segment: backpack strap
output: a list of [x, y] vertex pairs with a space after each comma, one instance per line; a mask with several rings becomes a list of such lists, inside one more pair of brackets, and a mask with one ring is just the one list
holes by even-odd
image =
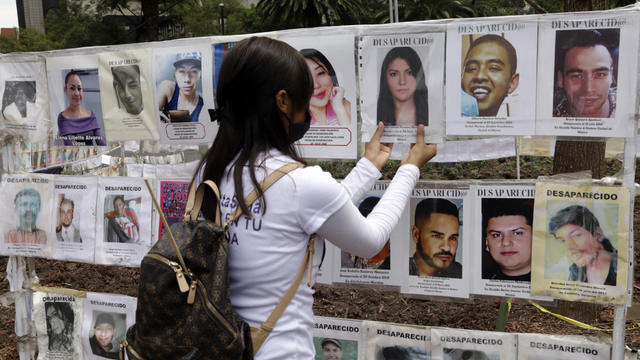
[[299, 287], [305, 271], [307, 271], [307, 285], [311, 287], [313, 259], [314, 252], [315, 234], [312, 234], [309, 240], [304, 258], [292, 283], [265, 322], [263, 322], [259, 328], [251, 326], [251, 335], [253, 346], [254, 356], [274, 328], [276, 323], [293, 298]]
[[[259, 185], [260, 189], [262, 189], [263, 193], [272, 185], [285, 175], [291, 171], [304, 166], [302, 163], [295, 162], [291, 162], [284, 165], [277, 169], [266, 177]], [[223, 226], [225, 229], [228, 224], [235, 222], [242, 213], [242, 210], [239, 205], [235, 210], [230, 216]], [[256, 187], [245, 199], [245, 203], [247, 207], [251, 205], [258, 197], [258, 192]]]

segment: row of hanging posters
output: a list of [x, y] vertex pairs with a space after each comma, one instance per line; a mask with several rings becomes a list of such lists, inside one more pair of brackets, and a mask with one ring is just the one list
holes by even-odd
[[[376, 360], [407, 359], [416, 360], [441, 359], [445, 360], [472, 359], [486, 360], [515, 359], [538, 360], [551, 358], [561, 360], [587, 359], [600, 360], [610, 359], [610, 345], [591, 341], [578, 336], [557, 336], [533, 334], [515, 334], [392, 324], [380, 322], [316, 317], [313, 338], [317, 359], [326, 360], [340, 359], [345, 360], [367, 359]], [[33, 315], [39, 350], [39, 358], [51, 360], [80, 359], [118, 359], [119, 346], [124, 341], [127, 329], [135, 323], [137, 299], [129, 296], [79, 291], [68, 289], [37, 287], [33, 297]]]
[[[357, 257], [326, 242], [327, 251], [317, 278], [318, 283], [360, 285], [396, 289], [410, 295], [465, 298], [472, 294], [505, 297], [544, 299], [554, 298], [618, 304], [625, 303], [630, 262], [628, 233], [630, 217], [628, 188], [608, 186], [570, 185], [558, 183], [504, 182], [497, 184], [471, 185], [460, 182], [420, 182], [415, 188], [400, 220], [383, 249], [371, 258]], [[0, 231], [3, 235], [0, 251], [3, 255], [34, 256], [91, 263], [138, 266], [143, 256], [164, 231], [158, 214], [152, 211], [151, 198], [143, 180], [139, 178], [12, 175], [4, 177], [0, 191], [7, 202], [9, 215], [0, 219]], [[169, 225], [182, 219], [186, 205], [190, 181], [186, 180], [157, 180], [154, 188]], [[383, 196], [389, 182], [379, 182], [356, 205], [365, 217]]]
[[[567, 14], [541, 17], [528, 16], [455, 21], [446, 25], [423, 23], [390, 26], [350, 27], [275, 32], [269, 35], [289, 43], [303, 54], [314, 78], [314, 90], [310, 103], [312, 128], [298, 144], [305, 157], [354, 159], [357, 155], [358, 131], [358, 111], [361, 119], [361, 141], [369, 141], [379, 120], [387, 125], [383, 142], [414, 143], [416, 125], [425, 124], [427, 142], [443, 142], [445, 135], [485, 136], [492, 135], [553, 135], [605, 137], [625, 137], [634, 130], [638, 44], [636, 34], [638, 15], [631, 11], [611, 11], [587, 14]], [[160, 42], [150, 45], [61, 51], [46, 53], [46, 66], [43, 57], [33, 54], [0, 58], [1, 121], [5, 131], [25, 135], [32, 142], [45, 142], [50, 130], [56, 145], [104, 145], [108, 141], [159, 139], [166, 143], [210, 143], [218, 128], [208, 111], [215, 108], [214, 92], [224, 54], [245, 36]], [[619, 70], [625, 70], [628, 76], [619, 76]]]
[[356, 360], [360, 359], [377, 360], [508, 360], [514, 359], [535, 360], [568, 360], [581, 359], [606, 360], [610, 359], [610, 345], [591, 341], [583, 337], [575, 336], [556, 336], [532, 334], [520, 334], [402, 325], [371, 321], [365, 321], [320, 317], [316, 317], [314, 332], [314, 342], [317, 360]]

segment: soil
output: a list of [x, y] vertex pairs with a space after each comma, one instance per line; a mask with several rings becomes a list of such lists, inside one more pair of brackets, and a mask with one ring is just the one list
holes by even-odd
[[[498, 313], [498, 299], [479, 298], [457, 303], [445, 298], [419, 299], [407, 297], [396, 292], [367, 288], [351, 288], [318, 286], [315, 297], [314, 310], [316, 315], [340, 318], [363, 319], [397, 323], [481, 330], [495, 330]], [[136, 296], [139, 273], [139, 269], [36, 259], [36, 269], [41, 285], [70, 288], [98, 292], [115, 293]], [[576, 334], [598, 336], [605, 341], [610, 338], [610, 334], [582, 329], [544, 313], [524, 302], [515, 302], [507, 320], [505, 332], [526, 332], [548, 334]], [[516, 179], [515, 159], [509, 158], [497, 160], [449, 164], [429, 164], [422, 169], [422, 179]], [[14, 330], [14, 306], [0, 307], [0, 359], [19, 359], [16, 347], [17, 340]], [[551, 159], [539, 157], [522, 157], [521, 162], [521, 178], [535, 178], [539, 175], [551, 175]], [[586, 322], [591, 325], [605, 329], [613, 328], [613, 308], [608, 306], [598, 308], [596, 318]], [[634, 349], [640, 348], [640, 327], [626, 331], [626, 345]], [[343, 177], [354, 163], [321, 164], [338, 177]], [[0, 257], [0, 294], [7, 292], [9, 287], [5, 273], [7, 257]], [[621, 164], [614, 160], [608, 160], [601, 173], [612, 175], [620, 169]], [[627, 328], [640, 321], [640, 312], [636, 313], [632, 307], [627, 316]], [[640, 206], [634, 206], [634, 234], [640, 233]], [[383, 169], [384, 178], [390, 178], [399, 164], [393, 162]], [[640, 248], [637, 235], [634, 242], [636, 264], [640, 257]], [[555, 306], [544, 304], [550, 311], [557, 311]], [[640, 293], [635, 293], [634, 304], [640, 299]], [[635, 282], [639, 282], [640, 274], [634, 274]]]

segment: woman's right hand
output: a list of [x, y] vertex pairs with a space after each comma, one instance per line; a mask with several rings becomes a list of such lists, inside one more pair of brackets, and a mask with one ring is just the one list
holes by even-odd
[[420, 124], [417, 128], [417, 135], [416, 143], [411, 145], [412, 146], [409, 152], [402, 160], [401, 164], [412, 164], [420, 168], [428, 161], [435, 156], [437, 152], [435, 144], [425, 144], [424, 139], [424, 125]]

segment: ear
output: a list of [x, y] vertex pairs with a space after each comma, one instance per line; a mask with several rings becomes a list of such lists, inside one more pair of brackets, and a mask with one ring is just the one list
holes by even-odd
[[512, 77], [508, 91], [508, 94], [510, 94], [517, 89], [519, 82], [519, 74], [517, 73], [512, 76]]
[[598, 242], [602, 242], [604, 238], [605, 238], [604, 233], [601, 227], [598, 227], [596, 230], [596, 234]]
[[416, 243], [417, 243], [419, 236], [419, 231], [418, 227], [414, 225], [415, 226], [412, 226], [411, 232], [412, 240]]
[[275, 98], [276, 105], [280, 111], [286, 114], [289, 114], [291, 106], [291, 102], [289, 96], [286, 91], [287, 90], [281, 89], [276, 93]]

